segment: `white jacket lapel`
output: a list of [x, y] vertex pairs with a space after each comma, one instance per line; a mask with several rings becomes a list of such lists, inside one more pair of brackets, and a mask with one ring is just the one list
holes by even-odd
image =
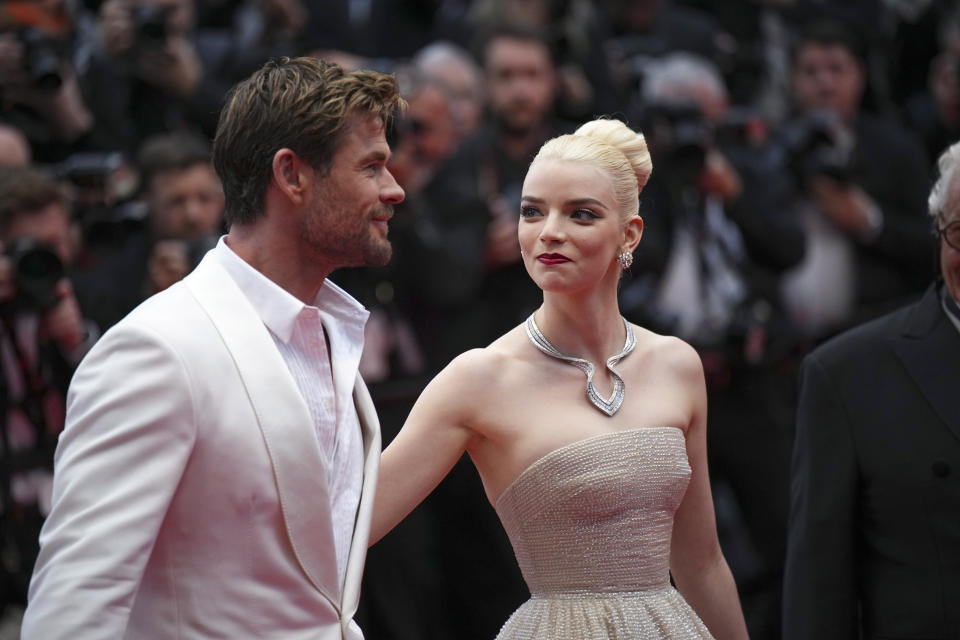
[[329, 495], [323, 461], [308, 409], [270, 335], [257, 314], [230, 276], [211, 253], [207, 255], [186, 281], [220, 333], [235, 362], [246, 391], [247, 397], [256, 415], [272, 464], [285, 524], [296, 557], [306, 575], [321, 593], [339, 610], [341, 600], [334, 548]]
[[355, 384], [353, 397], [362, 431], [364, 447], [364, 470], [362, 491], [348, 561], [343, 592], [343, 619], [352, 619], [358, 606], [361, 581], [369, 539], [369, 532], [374, 502], [381, 448], [381, 439], [379, 423], [373, 402], [365, 385], [358, 374]]

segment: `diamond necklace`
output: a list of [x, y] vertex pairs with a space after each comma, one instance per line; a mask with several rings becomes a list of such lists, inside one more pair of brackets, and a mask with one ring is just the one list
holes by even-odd
[[547, 355], [566, 362], [582, 370], [586, 375], [586, 394], [591, 403], [608, 416], [613, 416], [620, 407], [624, 398], [625, 386], [621, 377], [613, 367], [634, 349], [636, 342], [634, 333], [629, 323], [622, 317], [627, 335], [622, 351], [606, 360], [606, 367], [612, 375], [614, 383], [613, 391], [609, 399], [605, 399], [598, 393], [593, 384], [594, 367], [592, 363], [587, 360], [562, 353], [543, 335], [531, 314], [526, 321], [525, 326], [527, 335], [533, 345]]

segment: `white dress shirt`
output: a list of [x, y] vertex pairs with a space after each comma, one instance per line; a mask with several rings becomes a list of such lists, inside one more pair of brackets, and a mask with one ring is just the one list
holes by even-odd
[[810, 336], [835, 327], [848, 319], [853, 314], [856, 292], [856, 266], [854, 245], [812, 202], [806, 202], [798, 213], [803, 216], [804, 229], [807, 237], [806, 250], [802, 261], [782, 275], [781, 288], [784, 304], [792, 321]]
[[251, 303], [268, 329], [306, 404], [315, 426], [321, 452], [326, 461], [326, 478], [330, 493], [339, 580], [343, 585], [363, 479], [363, 445], [360, 426], [352, 396], [363, 346], [364, 328], [369, 314], [366, 309], [329, 279], [324, 282], [312, 306], [306, 305], [237, 256], [221, 238], [215, 250], [219, 260]]

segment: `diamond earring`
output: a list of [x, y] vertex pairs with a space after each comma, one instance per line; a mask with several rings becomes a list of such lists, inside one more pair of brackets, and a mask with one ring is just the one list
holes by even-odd
[[633, 262], [633, 257], [631, 252], [624, 251], [617, 256], [617, 260], [622, 269], [627, 269], [631, 266]]

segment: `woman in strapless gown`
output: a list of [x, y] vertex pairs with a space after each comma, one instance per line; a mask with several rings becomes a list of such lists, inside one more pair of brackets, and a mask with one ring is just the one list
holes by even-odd
[[457, 356], [424, 390], [399, 435], [383, 453], [370, 539], [372, 544], [392, 528], [436, 486], [464, 452], [468, 452], [509, 537], [531, 596], [504, 624], [497, 640], [746, 639], [747, 633], [732, 576], [719, 548], [706, 465], [706, 399], [702, 367], [695, 351], [678, 339], [654, 334], [621, 318], [616, 287], [642, 237], [638, 195], [652, 168], [644, 138], [617, 120], [596, 120], [546, 143], [531, 163], [522, 192], [518, 236], [525, 267], [544, 293], [544, 304], [522, 324], [486, 347]]

